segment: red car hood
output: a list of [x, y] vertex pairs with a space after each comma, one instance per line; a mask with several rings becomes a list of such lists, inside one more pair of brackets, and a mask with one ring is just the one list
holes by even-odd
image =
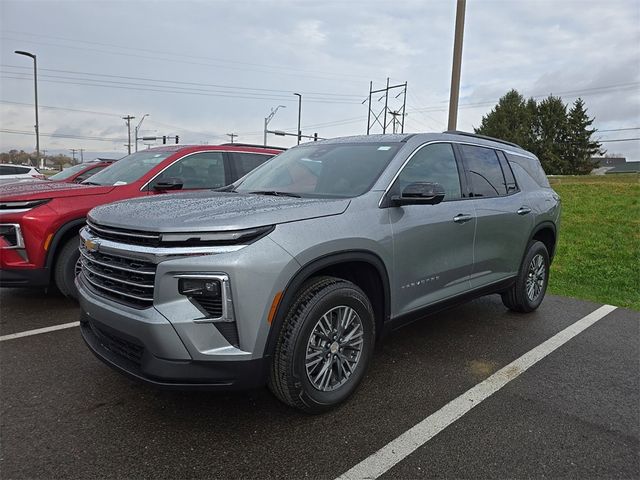
[[69, 183], [47, 182], [26, 182], [22, 183], [15, 183], [4, 185], [0, 185], [0, 201], [20, 201], [44, 199], [79, 196], [106, 194], [112, 190], [115, 186], [99, 186]]

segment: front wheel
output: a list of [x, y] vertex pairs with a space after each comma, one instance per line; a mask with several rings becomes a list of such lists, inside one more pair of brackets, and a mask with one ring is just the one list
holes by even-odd
[[505, 306], [514, 311], [527, 313], [537, 309], [541, 303], [545, 295], [549, 277], [549, 269], [550, 265], [549, 256], [546, 246], [541, 241], [533, 241], [529, 245], [520, 268], [518, 276], [514, 285], [508, 290], [502, 294], [502, 300]]
[[78, 299], [78, 292], [75, 283], [75, 278], [78, 272], [79, 264], [79, 236], [74, 236], [63, 245], [57, 257], [54, 269], [54, 279], [56, 286], [61, 293], [66, 296], [74, 299]]
[[373, 310], [370, 301], [361, 289], [351, 282], [331, 277], [320, 277], [311, 280], [304, 286], [290, 308], [279, 336], [269, 378], [269, 387], [276, 396], [285, 403], [309, 413], [320, 413], [330, 409], [344, 401], [353, 393], [364, 376], [373, 352], [375, 335], [375, 326]]

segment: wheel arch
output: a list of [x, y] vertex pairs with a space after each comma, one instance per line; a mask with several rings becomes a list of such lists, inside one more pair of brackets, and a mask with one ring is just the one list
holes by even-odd
[[539, 240], [546, 245], [550, 261], [552, 261], [554, 257], [557, 243], [557, 229], [555, 224], [549, 221], [545, 221], [540, 223], [533, 229], [529, 239], [529, 243], [533, 240]]
[[45, 265], [47, 269], [52, 270], [55, 261], [60, 248], [62, 246], [71, 238], [78, 233], [81, 227], [86, 223], [86, 220], [83, 216], [83, 218], [70, 221], [60, 227], [56, 232], [53, 237], [48, 250]]
[[329, 275], [351, 281], [360, 287], [370, 299], [374, 308], [376, 327], [376, 334], [378, 339], [383, 332], [385, 323], [389, 320], [391, 308], [390, 303], [390, 281], [386, 266], [379, 256], [372, 252], [363, 250], [355, 250], [329, 254], [315, 259], [303, 265], [290, 280], [285, 288], [280, 302], [277, 308], [268, 337], [265, 349], [265, 356], [273, 356], [279, 335], [289, 308], [293, 302], [296, 294], [304, 283], [312, 277], [322, 275]]

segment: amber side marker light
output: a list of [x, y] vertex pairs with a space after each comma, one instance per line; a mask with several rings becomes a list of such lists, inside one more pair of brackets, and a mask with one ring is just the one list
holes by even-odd
[[268, 323], [271, 325], [275, 316], [278, 306], [281, 300], [283, 295], [283, 291], [280, 291], [275, 294], [269, 313], [268, 318]]
[[44, 244], [44, 250], [47, 251], [50, 245], [53, 235], [53, 233], [50, 233], [47, 238]]

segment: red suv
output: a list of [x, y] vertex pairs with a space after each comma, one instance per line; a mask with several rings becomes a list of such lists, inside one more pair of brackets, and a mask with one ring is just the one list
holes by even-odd
[[217, 146], [164, 146], [137, 152], [121, 159], [79, 184], [51, 182], [19, 183], [0, 186], [0, 287], [48, 286], [53, 282], [62, 293], [75, 298], [77, 294], [74, 283], [75, 267], [78, 257], [78, 231], [84, 225], [87, 212], [96, 206], [130, 198], [165, 193], [169, 191], [219, 188], [231, 183], [279, 153], [279, 149], [230, 144]]

